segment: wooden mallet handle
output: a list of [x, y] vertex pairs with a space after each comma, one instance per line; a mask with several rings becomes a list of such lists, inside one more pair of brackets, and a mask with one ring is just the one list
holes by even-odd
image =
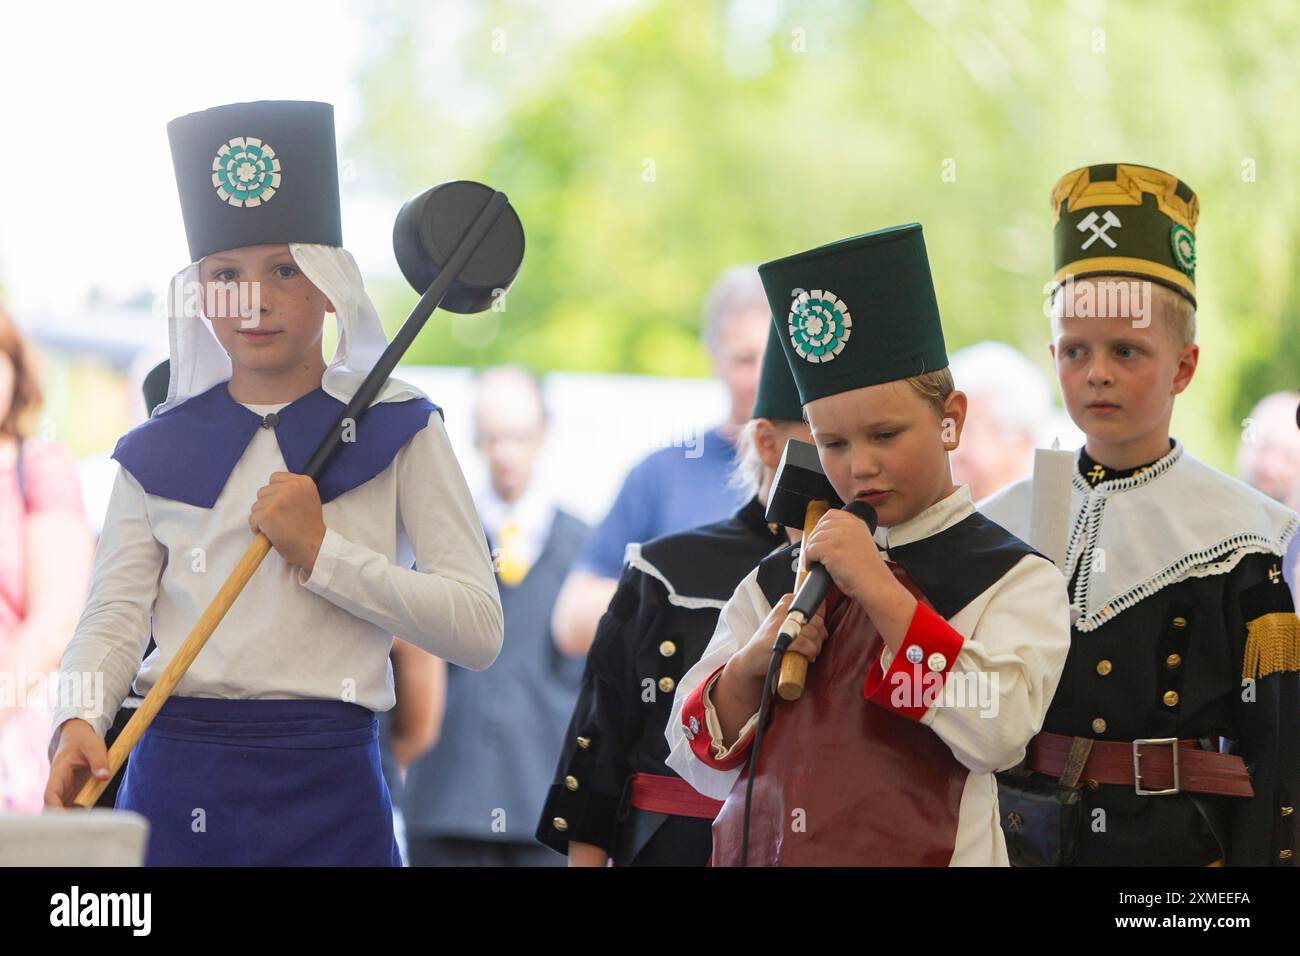
[[264, 533], [259, 532], [229, 577], [213, 599], [166, 668], [121, 732], [108, 752], [109, 775], [107, 779], [90, 778], [75, 798], [75, 804], [87, 808], [92, 807], [124, 763], [131, 750], [179, 683], [247, 582], [271, 549], [271, 542]]
[[[466, 229], [406, 320], [361, 383], [302, 471], [305, 475], [318, 483], [332, 455], [339, 449], [350, 424], [359, 421], [375, 399], [433, 311], [437, 309], [483, 241], [509, 206], [504, 193], [482, 187], [489, 195], [477, 210], [457, 210], [466, 220]], [[254, 572], [271, 549], [271, 541], [260, 531], [139, 707], [108, 752], [109, 780], [90, 779], [76, 796], [75, 804], [88, 808], [94, 804], [173, 691]], [[523, 245], [521, 231], [515, 260], [493, 263], [509, 274], [504, 283], [508, 287], [519, 267]], [[488, 253], [500, 260], [512, 243], [499, 241]]]
[[[804, 691], [808, 664], [808, 659], [798, 652], [788, 650], [783, 653], [778, 680], [777, 691], [781, 698], [790, 701], [799, 699]], [[830, 508], [828, 501], [811, 501], [806, 510], [802, 540], [800, 546], [800, 555], [794, 590], [796, 594], [809, 572], [805, 555], [804, 544], [819, 520]]]

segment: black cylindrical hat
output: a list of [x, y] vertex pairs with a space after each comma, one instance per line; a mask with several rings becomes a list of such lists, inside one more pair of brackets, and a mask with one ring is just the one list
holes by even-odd
[[262, 101], [221, 106], [179, 117], [167, 125], [191, 262], [212, 253], [244, 246], [295, 242], [342, 246], [338, 172], [333, 112], [331, 104], [305, 101]]

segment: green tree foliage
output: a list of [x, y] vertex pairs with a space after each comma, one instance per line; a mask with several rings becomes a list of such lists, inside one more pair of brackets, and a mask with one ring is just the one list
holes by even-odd
[[[1128, 161], [1166, 168], [1190, 183], [1202, 199], [1198, 255], [1200, 370], [1175, 413], [1175, 430], [1203, 457], [1226, 466], [1247, 409], [1264, 392], [1300, 385], [1300, 312], [1295, 301], [1300, 263], [1296, 41], [1300, 18], [1294, 5], [1253, 7], [1167, 2], [981, 4], [917, 0], [911, 3], [665, 3], [637, 5], [574, 25], [553, 3], [488, 3], [461, 13], [453, 28], [443, 5], [395, 4], [376, 20], [374, 53], [361, 78], [367, 121], [351, 147], [377, 181], [406, 195], [448, 178], [477, 178], [507, 191], [523, 219], [529, 237], [524, 268], [501, 316], [446, 322], [451, 334], [423, 338], [414, 360], [478, 366], [507, 360], [547, 368], [701, 376], [709, 371], [698, 346], [699, 304], [712, 278], [729, 263], [767, 259], [870, 229], [912, 220], [924, 223], [950, 350], [990, 337], [1021, 347], [1050, 374], [1043, 284], [1051, 270], [1049, 188], [1068, 169], [1095, 162]], [[384, 314], [395, 323], [415, 299], [396, 285], [377, 290]]]

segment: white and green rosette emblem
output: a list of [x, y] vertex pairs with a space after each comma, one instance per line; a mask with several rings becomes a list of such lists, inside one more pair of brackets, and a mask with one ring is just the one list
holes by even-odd
[[1193, 235], [1190, 230], [1181, 225], [1174, 225], [1171, 231], [1170, 239], [1175, 263], [1180, 270], [1189, 276], [1194, 274], [1196, 261], [1195, 242]]
[[812, 363], [830, 362], [842, 352], [850, 336], [852, 323], [851, 316], [844, 302], [831, 292], [823, 290], [801, 291], [793, 301], [788, 320], [789, 334], [793, 348], [800, 357]]
[[269, 201], [275, 194], [281, 183], [281, 169], [279, 160], [271, 146], [255, 137], [236, 137], [220, 147], [212, 163], [212, 183], [221, 199], [235, 207], [254, 207]]

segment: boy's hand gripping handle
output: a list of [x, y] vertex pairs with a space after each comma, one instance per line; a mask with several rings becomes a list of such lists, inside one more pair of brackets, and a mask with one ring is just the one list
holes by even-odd
[[[803, 694], [808, 666], [808, 659], [798, 652], [786, 650], [783, 654], [777, 684], [777, 692], [785, 700], [796, 700]], [[828, 502], [819, 500], [809, 503], [806, 511], [795, 585], [796, 594], [807, 576], [809, 570], [802, 543], [806, 540], [822, 516], [830, 507]]]

